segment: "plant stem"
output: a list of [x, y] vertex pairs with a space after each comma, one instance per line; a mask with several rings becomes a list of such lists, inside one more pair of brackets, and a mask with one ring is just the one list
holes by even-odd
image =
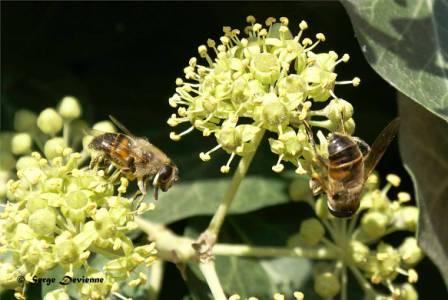
[[342, 286], [341, 296], [341, 300], [347, 300], [347, 267], [344, 265], [343, 264], [342, 271], [342, 276], [341, 280]]
[[156, 260], [151, 267], [151, 272], [149, 280], [149, 285], [148, 300], [157, 300], [159, 296], [160, 291], [162, 284], [163, 277], [164, 271], [164, 262], [161, 260]]
[[69, 141], [70, 141], [69, 137], [70, 133], [70, 121], [64, 121], [63, 128], [63, 138], [65, 142], [67, 147], [70, 147]]
[[159, 258], [175, 263], [184, 262], [188, 261], [197, 256], [196, 253], [192, 246], [194, 242], [191, 238], [183, 237], [177, 235], [162, 225], [150, 222], [138, 216], [134, 221], [140, 226], [138, 227], [148, 235], [150, 240], [155, 242]]
[[249, 153], [242, 157], [236, 170], [234, 174], [231, 182], [222, 201], [219, 206], [212, 219], [206, 231], [207, 231], [217, 236], [224, 221], [226, 215], [234, 199], [240, 185], [247, 172], [258, 147], [261, 141], [265, 131], [264, 129], [260, 129], [260, 131], [256, 135], [253, 141], [255, 148], [253, 152]]
[[261, 257], [303, 257], [315, 259], [333, 259], [338, 257], [337, 253], [336, 248], [332, 249], [328, 247], [322, 247], [314, 249], [307, 249], [300, 247], [289, 248], [281, 247], [259, 247], [246, 245], [224, 244], [216, 244], [213, 248], [212, 252], [214, 255], [225, 256], [238, 256]]
[[358, 282], [361, 287], [366, 295], [367, 296], [371, 296], [366, 299], [375, 299], [375, 298], [377, 294], [370, 284], [367, 281], [360, 272], [355, 266], [351, 266], [349, 265], [350, 270], [351, 270]]
[[216, 272], [215, 265], [213, 260], [207, 261], [209, 262], [199, 264], [199, 267], [201, 271], [204, 276], [209, 287], [215, 300], [225, 300], [227, 299], [225, 295]]

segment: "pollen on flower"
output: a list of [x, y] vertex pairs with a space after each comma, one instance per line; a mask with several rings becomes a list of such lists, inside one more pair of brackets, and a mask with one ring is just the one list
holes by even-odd
[[316, 34], [316, 39], [318, 39], [320, 41], [324, 42], [325, 40], [326, 39], [324, 34], [323, 33], [320, 33]]
[[308, 29], [308, 25], [306, 21], [302, 20], [299, 24], [300, 31], [301, 29], [302, 31]]
[[386, 180], [395, 187], [398, 187], [400, 184], [401, 180], [398, 175], [392, 174], [390, 174], [386, 176]]

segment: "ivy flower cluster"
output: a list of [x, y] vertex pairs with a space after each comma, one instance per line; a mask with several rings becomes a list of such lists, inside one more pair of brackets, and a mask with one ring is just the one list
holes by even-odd
[[[323, 299], [331, 298], [341, 293], [341, 287], [343, 283], [341, 268], [348, 268], [364, 289], [368, 299], [395, 299], [410, 300], [417, 299], [418, 295], [412, 284], [418, 280], [418, 274], [414, 268], [416, 264], [420, 262], [424, 255], [414, 236], [417, 224], [419, 211], [417, 207], [408, 203], [412, 199], [407, 192], [398, 192], [392, 200], [388, 195], [391, 188], [400, 186], [400, 179], [397, 175], [391, 174], [386, 177], [387, 183], [382, 189], [378, 189], [378, 176], [372, 175], [366, 183], [366, 190], [361, 200], [361, 206], [355, 217], [348, 221], [335, 218], [328, 211], [324, 196], [314, 201], [309, 198], [304, 197], [300, 190], [307, 189], [303, 180], [299, 179], [292, 184], [296, 187], [290, 188], [291, 197], [297, 200], [304, 199], [313, 207], [318, 218], [310, 218], [302, 222], [298, 233], [290, 238], [290, 246], [298, 246], [315, 247], [321, 245], [326, 245], [336, 250], [339, 256], [334, 264], [327, 266], [317, 273], [315, 280], [315, 290]], [[381, 240], [386, 236], [396, 231], [403, 231], [413, 233], [413, 235], [405, 238], [397, 248]], [[380, 285], [390, 290], [390, 295], [382, 295]]]
[[[299, 33], [294, 37], [289, 28], [289, 20], [282, 16], [279, 21], [271, 17], [265, 21], [266, 29], [251, 16], [247, 16], [246, 37], [240, 37], [240, 30], [227, 27], [223, 28], [224, 34], [217, 42], [209, 38], [206, 45], [198, 46], [198, 55], [206, 61], [206, 65], [201, 65], [196, 57], [190, 58], [188, 66], [184, 69], [185, 79], [178, 78], [176, 92], [169, 100], [169, 104], [178, 111], [168, 119], [168, 124], [173, 127], [183, 123], [191, 123], [190, 127], [181, 133], [172, 132], [169, 137], [176, 141], [195, 129], [200, 130], [204, 136], [215, 135], [218, 145], [209, 151], [200, 153], [200, 158], [204, 161], [210, 160], [212, 152], [221, 148], [231, 156], [226, 164], [220, 168], [223, 173], [229, 172], [231, 163], [235, 156], [242, 156], [255, 150], [254, 138], [266, 130], [274, 133], [277, 137], [269, 139], [272, 152], [278, 155], [278, 161], [273, 167], [274, 172], [281, 172], [284, 168], [282, 161], [287, 161], [294, 164], [298, 173], [305, 173], [302, 166], [304, 151], [310, 147], [303, 121], [307, 121], [310, 126], [315, 126], [332, 131], [342, 131], [350, 134], [354, 131], [353, 108], [350, 103], [336, 96], [334, 92], [335, 84], [350, 84], [357, 86], [360, 82], [359, 77], [349, 81], [336, 81], [335, 66], [350, 59], [347, 53], [340, 57], [333, 51], [318, 54], [314, 50], [318, 44], [325, 41], [325, 35], [321, 33], [315, 34], [315, 40], [303, 36], [309, 25], [304, 20], [298, 24]], [[326, 102], [326, 107], [319, 109], [312, 109], [315, 102]]]
[[[114, 176], [96, 168], [81, 167], [86, 157], [86, 151], [76, 152], [67, 145], [67, 141], [75, 141], [67, 136], [72, 120], [80, 116], [80, 107], [76, 99], [65, 98], [57, 111], [51, 108], [42, 111], [34, 120], [37, 129], [48, 138], [42, 147], [42, 152], [32, 151], [32, 144], [23, 136], [31, 133], [19, 133], [12, 136], [11, 144], [12, 154], [20, 154], [15, 165], [17, 179], [8, 179], [3, 194], [7, 200], [0, 211], [0, 287], [15, 290], [16, 299], [24, 299], [27, 285], [33, 281], [33, 277], [47, 277], [56, 267], [64, 269], [65, 275], [72, 277], [80, 276], [102, 278], [103, 282], [99, 284], [75, 284], [80, 299], [104, 299], [112, 294], [123, 298], [119, 292], [121, 282], [126, 282], [133, 287], [144, 283], [147, 279], [145, 274], [135, 270], [139, 266], [150, 266], [156, 258], [155, 244], [135, 246], [127, 234], [138, 227], [134, 221], [134, 217], [154, 208], [146, 203], [136, 205], [135, 196], [127, 197], [128, 180], [124, 177]], [[63, 288], [47, 294], [45, 299], [69, 299], [68, 290]], [[91, 259], [99, 254], [108, 259], [102, 266], [91, 265]], [[21, 120], [21, 111], [16, 116], [17, 124], [23, 124], [24, 120], [30, 121], [31, 113]], [[112, 127], [105, 122], [95, 127]], [[26, 280], [22, 283], [16, 279], [22, 276]], [[56, 135], [61, 131], [65, 132], [62, 138]], [[30, 130], [33, 123], [29, 122]]]

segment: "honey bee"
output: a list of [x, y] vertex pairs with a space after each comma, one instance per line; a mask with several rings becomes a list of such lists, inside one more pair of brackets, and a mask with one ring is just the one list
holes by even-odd
[[328, 146], [328, 160], [317, 153], [311, 129], [307, 123], [304, 123], [317, 158], [317, 169], [313, 168], [313, 172], [310, 182], [310, 186], [315, 196], [324, 190], [327, 196], [327, 205], [330, 212], [337, 217], [349, 217], [355, 214], [360, 205], [360, 199], [364, 184], [366, 180], [379, 162], [385, 151], [397, 133], [399, 126], [399, 117], [392, 121], [384, 128], [370, 148], [369, 145], [358, 137], [353, 137], [344, 133], [334, 133], [330, 135]]
[[103, 159], [111, 163], [116, 167], [130, 180], [137, 179], [139, 189], [143, 195], [146, 195], [146, 185], [148, 180], [151, 180], [154, 188], [154, 199], [158, 199], [158, 188], [165, 192], [179, 179], [177, 166], [170, 160], [164, 152], [149, 142], [146, 138], [136, 137], [124, 126], [113, 117], [109, 116], [113, 123], [125, 133], [103, 133], [93, 138], [88, 147], [99, 154], [92, 157], [91, 165], [96, 163]]

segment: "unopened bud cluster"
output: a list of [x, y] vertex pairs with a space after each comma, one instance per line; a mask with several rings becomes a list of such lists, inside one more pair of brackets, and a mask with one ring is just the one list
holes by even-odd
[[[88, 277], [103, 278], [102, 284], [79, 284], [75, 286], [81, 299], [105, 299], [112, 293], [118, 293], [120, 282], [126, 281], [133, 287], [146, 282], [146, 275], [135, 270], [139, 266], [149, 266], [157, 258], [154, 244], [135, 246], [132, 241], [126, 234], [138, 227], [134, 220], [135, 216], [154, 208], [146, 203], [141, 204], [132, 197], [126, 197], [128, 182], [126, 178], [117, 176], [113, 177], [95, 168], [83, 167], [83, 154], [74, 151], [66, 143], [74, 139], [57, 136], [66, 122], [71, 122], [80, 116], [82, 110], [74, 97], [66, 97], [61, 101], [58, 111], [51, 108], [46, 109], [37, 116], [27, 111], [17, 111], [14, 127], [24, 131], [17, 134], [1, 135], [2, 140], [8, 141], [11, 147], [1, 150], [18, 156], [12, 158], [5, 176], [3, 166], [0, 175], [0, 188], [1, 196], [6, 198], [6, 202], [0, 210], [0, 289], [15, 289], [17, 299], [23, 298], [26, 285], [35, 277], [47, 276], [55, 267], [63, 268], [66, 275], [83, 274]], [[36, 128], [49, 136], [42, 145], [42, 153], [32, 151], [31, 136], [36, 136]], [[57, 289], [46, 295], [45, 299], [70, 299], [65, 289]], [[90, 261], [98, 252], [107, 258], [102, 265], [90, 265]], [[18, 276], [24, 276], [25, 283], [16, 281]], [[96, 127], [112, 126], [103, 122]]]
[[[302, 221], [299, 232], [291, 237], [288, 242], [289, 246], [314, 247], [326, 245], [330, 242], [340, 249], [341, 256], [340, 260], [346, 265], [357, 269], [374, 287], [381, 284], [389, 288], [390, 295], [377, 294], [385, 299], [412, 299], [417, 293], [412, 285], [418, 280], [418, 275], [414, 268], [421, 260], [424, 255], [418, 244], [414, 235], [406, 237], [397, 247], [381, 241], [388, 234], [399, 231], [409, 232], [415, 235], [419, 212], [417, 207], [409, 204], [411, 197], [407, 192], [398, 192], [395, 199], [389, 198], [388, 193], [392, 187], [399, 187], [400, 179], [397, 175], [391, 174], [386, 177], [387, 182], [383, 188], [378, 189], [378, 175], [372, 175], [366, 183], [365, 190], [357, 216], [350, 220], [340, 220], [331, 215], [328, 211], [325, 196], [318, 198], [314, 203], [306, 198], [306, 193], [299, 193], [295, 191], [304, 188], [303, 182], [295, 180], [292, 184], [298, 186], [290, 188], [291, 196], [301, 195], [306, 201], [314, 206], [315, 213], [320, 218], [312, 218]], [[340, 276], [330, 272], [322, 272], [315, 277], [315, 291], [324, 299], [336, 296], [340, 291]], [[408, 283], [404, 284], [400, 283], [405, 279]], [[342, 222], [347, 222], [344, 228]]]
[[[294, 164], [298, 173], [305, 173], [302, 163], [304, 151], [309, 150], [309, 143], [303, 122], [332, 131], [343, 131], [350, 134], [354, 131], [353, 108], [350, 103], [337, 97], [333, 91], [336, 84], [350, 84], [357, 86], [360, 81], [358, 77], [350, 81], [336, 81], [335, 67], [341, 62], [347, 62], [350, 56], [346, 54], [339, 58], [334, 51], [319, 53], [314, 51], [317, 45], [326, 40], [323, 33], [316, 34], [314, 40], [303, 36], [308, 26], [305, 20], [292, 27], [284, 16], [278, 21], [274, 18], [269, 18], [265, 21], [266, 27], [256, 21], [252, 15], [247, 18], [249, 25], [245, 30], [246, 37], [241, 37], [240, 30], [227, 27], [223, 28], [224, 34], [217, 42], [210, 39], [198, 48], [199, 56], [207, 62], [202, 66], [196, 57], [190, 58], [188, 66], [184, 69], [185, 79], [178, 78], [176, 92], [169, 100], [169, 104], [178, 110], [167, 121], [172, 128], [182, 123], [190, 123], [190, 127], [181, 133], [172, 132], [170, 136], [175, 141], [197, 128], [205, 136], [215, 135], [218, 145], [209, 151], [199, 154], [203, 161], [209, 161], [211, 153], [221, 148], [230, 155], [230, 160], [220, 169], [224, 173], [228, 173], [233, 158], [255, 151], [254, 138], [265, 130], [275, 133], [277, 137], [269, 139], [272, 152], [278, 155], [278, 161], [273, 167], [274, 172], [280, 172], [284, 169], [282, 161], [288, 161]], [[323, 109], [313, 109], [314, 102], [328, 102]], [[294, 36], [291, 31], [296, 31], [297, 26], [298, 34]]]

